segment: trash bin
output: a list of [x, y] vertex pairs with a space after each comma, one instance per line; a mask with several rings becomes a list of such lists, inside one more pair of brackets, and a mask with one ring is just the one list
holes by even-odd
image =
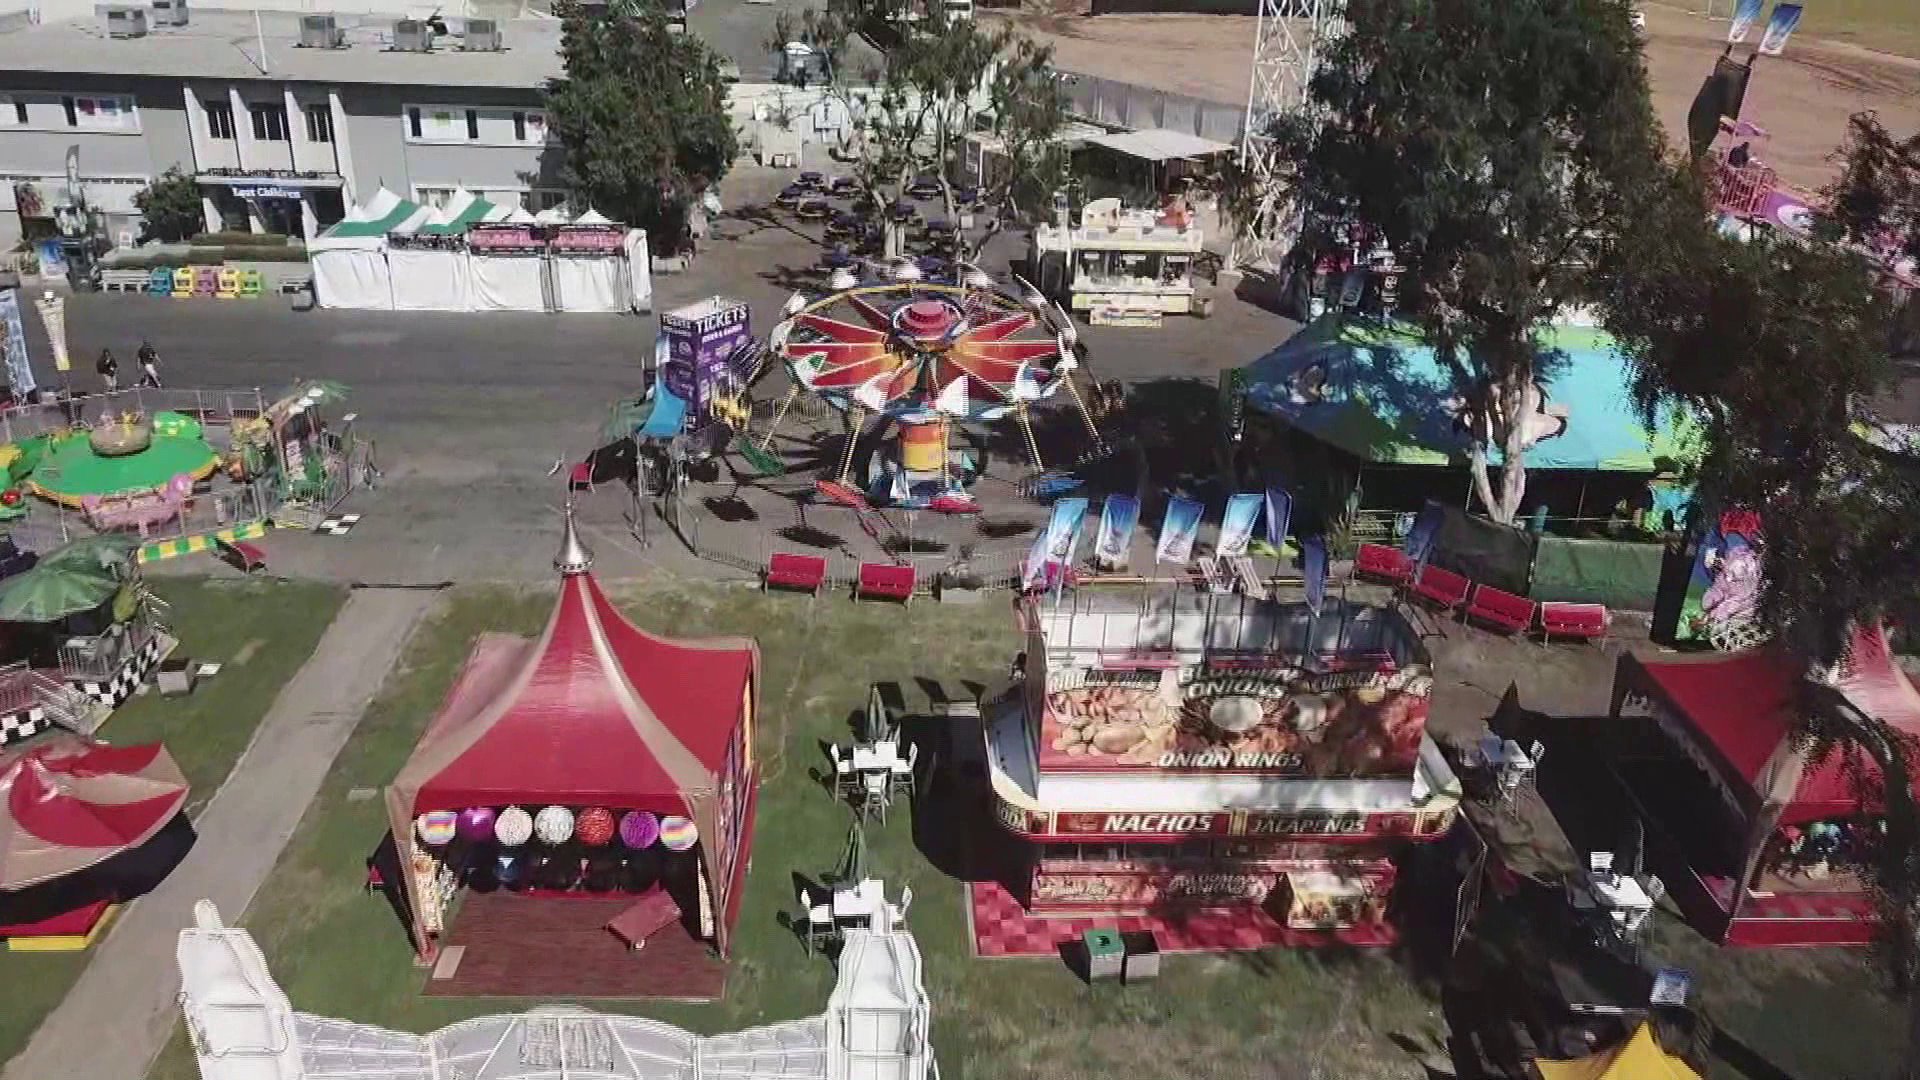
[[188, 657], [168, 657], [162, 662], [156, 674], [156, 681], [159, 692], [165, 696], [176, 696], [191, 693], [194, 683], [192, 662]]
[[1156, 978], [1160, 969], [1160, 951], [1153, 931], [1136, 931], [1123, 934], [1124, 958], [1123, 981], [1129, 985], [1137, 981]]
[[1088, 956], [1088, 977], [1090, 982], [1105, 978], [1119, 978], [1124, 974], [1125, 948], [1120, 932], [1113, 928], [1094, 928], [1083, 932], [1083, 940]]

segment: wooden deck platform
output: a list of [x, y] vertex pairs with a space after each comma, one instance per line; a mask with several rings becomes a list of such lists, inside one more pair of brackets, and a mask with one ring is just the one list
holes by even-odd
[[534, 896], [500, 891], [466, 893], [444, 946], [464, 946], [464, 951], [450, 979], [427, 979], [423, 993], [431, 997], [531, 997], [577, 999], [663, 999], [709, 1002], [723, 994], [726, 969], [707, 943], [697, 940], [683, 925], [668, 927], [653, 936], [642, 951], [629, 950], [605, 925], [635, 902], [630, 896]]

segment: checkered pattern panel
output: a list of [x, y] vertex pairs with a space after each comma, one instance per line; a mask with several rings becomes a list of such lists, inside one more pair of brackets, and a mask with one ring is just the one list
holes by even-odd
[[48, 730], [53, 724], [41, 707], [35, 706], [23, 711], [0, 716], [0, 747], [19, 741]]
[[347, 535], [361, 519], [361, 514], [348, 514], [337, 518], [327, 518], [321, 521], [315, 528], [315, 532], [336, 537]]
[[985, 957], [1057, 956], [1060, 944], [1078, 940], [1085, 931], [1097, 927], [1116, 928], [1123, 932], [1152, 930], [1162, 953], [1191, 953], [1249, 951], [1272, 947], [1296, 947], [1337, 944], [1352, 947], [1391, 945], [1394, 939], [1390, 928], [1370, 928], [1336, 932], [1291, 931], [1258, 907], [1195, 910], [1172, 920], [1150, 916], [1095, 915], [1039, 918], [1028, 913], [1014, 896], [997, 882], [975, 882], [968, 885], [974, 954]]
[[91, 699], [109, 707], [114, 707], [129, 698], [158, 661], [163, 644], [162, 639], [156, 635], [108, 681], [72, 680], [72, 685]]

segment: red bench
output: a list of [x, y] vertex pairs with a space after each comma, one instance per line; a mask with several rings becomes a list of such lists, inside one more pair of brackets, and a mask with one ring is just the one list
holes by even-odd
[[1400, 549], [1378, 544], [1364, 543], [1358, 546], [1352, 569], [1357, 576], [1398, 586], [1406, 584], [1412, 576], [1414, 567], [1411, 559]]
[[1465, 613], [1467, 619], [1510, 634], [1524, 633], [1531, 628], [1537, 604], [1531, 599], [1483, 584], [1475, 587]]
[[823, 556], [776, 552], [771, 555], [763, 577], [763, 588], [779, 587], [804, 591], [816, 596], [825, 581], [827, 570], [827, 561]]
[[252, 573], [266, 567], [265, 554], [257, 546], [242, 540], [231, 540], [215, 538], [216, 550], [220, 557], [244, 573]]
[[899, 600], [904, 604], [910, 603], [916, 584], [916, 572], [912, 566], [874, 563], [862, 563], [859, 568], [854, 595], [855, 599], [874, 597]]
[[1549, 642], [1556, 636], [1590, 641], [1605, 638], [1610, 622], [1610, 613], [1604, 605], [1592, 603], [1546, 602], [1540, 605], [1540, 626], [1544, 639]]
[[1428, 564], [1411, 583], [1411, 592], [1416, 596], [1449, 612], [1461, 606], [1467, 599], [1472, 584], [1465, 576]]

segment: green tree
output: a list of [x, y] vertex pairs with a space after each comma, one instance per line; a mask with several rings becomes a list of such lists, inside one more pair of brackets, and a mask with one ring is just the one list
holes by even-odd
[[[844, 106], [853, 120], [855, 178], [864, 190], [868, 207], [884, 225], [885, 211], [919, 175], [935, 177], [949, 219], [957, 212], [953, 181], [964, 136], [983, 128], [1000, 139], [1008, 165], [981, 194], [996, 211], [1009, 206], [1022, 186], [1043, 183], [1058, 173], [1062, 159], [1054, 141], [1065, 115], [1062, 99], [1049, 71], [1052, 52], [1007, 28], [988, 32], [970, 20], [949, 19], [940, 4], [928, 4], [922, 17], [908, 25], [895, 20], [896, 7], [881, 0], [802, 11], [797, 19], [784, 13], [777, 18], [767, 48], [779, 52], [791, 41], [810, 46], [825, 64], [824, 80], [817, 89]], [[864, 36], [886, 42], [877, 60], [856, 67], [848, 62], [855, 42]], [[899, 254], [899, 231], [887, 226], [885, 255]], [[805, 85], [813, 74], [796, 70], [791, 76]]]
[[197, 183], [176, 165], [167, 169], [144, 189], [134, 195], [134, 204], [143, 214], [141, 242], [153, 240], [170, 243], [183, 241], [202, 231], [205, 223], [201, 197]]
[[[1920, 1078], [1920, 846], [1920, 818], [1912, 793], [1917, 748], [1902, 732], [1838, 699], [1829, 689], [1858, 627], [1891, 623], [1912, 627], [1920, 621], [1920, 462], [1910, 446], [1862, 435], [1874, 430], [1873, 407], [1896, 373], [1889, 346], [1895, 302], [1880, 286], [1881, 267], [1856, 244], [1762, 233], [1746, 242], [1723, 235], [1710, 223], [1696, 176], [1677, 165], [1644, 192], [1636, 227], [1602, 262], [1604, 320], [1634, 367], [1636, 401], [1645, 410], [1678, 406], [1698, 418], [1701, 444], [1696, 481], [1703, 505], [1752, 509], [1760, 515], [1764, 537], [1759, 622], [1775, 644], [1808, 661], [1813, 675], [1797, 725], [1799, 748], [1812, 761], [1845, 746], [1861, 749], [1879, 766], [1880, 779], [1861, 784], [1860, 795], [1882, 806], [1887, 833], [1867, 850], [1862, 867], [1878, 901], [1888, 973], [1913, 1004], [1907, 1078]], [[1891, 222], [1920, 208], [1895, 201], [1845, 226], [1863, 236], [1881, 235]]]
[[[1657, 158], [1660, 143], [1627, 0], [1356, 0], [1347, 7], [1347, 31], [1331, 45], [1310, 86], [1310, 113], [1325, 123], [1294, 122], [1276, 133], [1290, 167], [1293, 202], [1307, 214], [1307, 250], [1341, 242], [1345, 224], [1357, 221], [1382, 236], [1405, 267], [1399, 310], [1422, 329], [1447, 367], [1474, 434], [1470, 457], [1474, 491], [1493, 519], [1511, 523], [1520, 511], [1525, 488], [1523, 415], [1539, 375], [1538, 331], [1561, 309], [1591, 296], [1590, 267], [1622, 226], [1623, 209]], [[1497, 490], [1488, 471], [1491, 446], [1501, 448], [1504, 466]]]
[[552, 129], [562, 150], [559, 174], [575, 206], [592, 206], [618, 220], [647, 230], [658, 250], [678, 244], [685, 231], [689, 202], [700, 190], [724, 177], [737, 152], [737, 138], [727, 111], [727, 89], [714, 54], [695, 36], [672, 30], [659, 0], [615, 0], [602, 11], [591, 11], [575, 1], [555, 5], [562, 22], [561, 54], [566, 74], [549, 80], [544, 92]]

